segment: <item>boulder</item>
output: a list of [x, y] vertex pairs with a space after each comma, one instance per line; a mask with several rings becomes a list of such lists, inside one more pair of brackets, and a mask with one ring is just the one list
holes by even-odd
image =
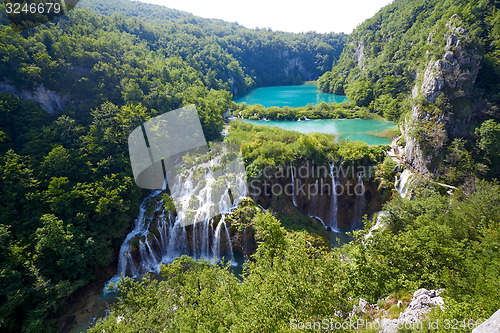
[[500, 308], [499, 310], [495, 312], [492, 316], [480, 325], [473, 330], [472, 333], [500, 333]]
[[428, 290], [424, 288], [421, 288], [414, 293], [411, 301], [407, 308], [401, 313], [397, 319], [382, 318], [380, 321], [380, 326], [381, 328], [380, 333], [394, 333], [398, 332], [398, 327], [412, 327], [413, 324], [420, 323], [429, 312], [438, 305], [442, 310], [444, 307], [444, 302], [441, 296], [439, 296], [444, 290]]
[[398, 321], [400, 324], [409, 323], [416, 323], [422, 321], [423, 317], [428, 313], [435, 307], [438, 306], [442, 309], [444, 308], [444, 303], [443, 299], [438, 295], [443, 291], [439, 290], [428, 290], [423, 288], [418, 290], [414, 293], [413, 297], [410, 303], [403, 313], [400, 314]]

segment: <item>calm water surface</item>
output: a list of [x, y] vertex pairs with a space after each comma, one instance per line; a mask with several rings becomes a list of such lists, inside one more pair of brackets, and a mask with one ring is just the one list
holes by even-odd
[[235, 102], [240, 103], [245, 102], [251, 105], [256, 104], [260, 104], [266, 107], [277, 106], [282, 107], [286, 106], [293, 107], [298, 107], [305, 106], [308, 104], [319, 104], [323, 101], [327, 103], [341, 103], [349, 100], [344, 96], [325, 93], [318, 90], [317, 86], [313, 85], [300, 85], [296, 86], [287, 86], [265, 87], [255, 89], [240, 97], [236, 98]]
[[370, 145], [379, 145], [390, 144], [393, 139], [377, 137], [373, 134], [381, 133], [389, 129], [396, 129], [396, 124], [392, 122], [372, 119], [315, 119], [317, 120], [295, 121], [284, 120], [280, 121], [250, 120], [244, 120], [255, 125], [266, 125], [279, 127], [288, 130], [297, 131], [303, 133], [312, 133], [316, 132], [336, 135], [342, 139], [357, 140], [364, 141]]
[[[278, 121], [252, 120], [245, 120], [253, 124], [275, 126], [288, 130], [297, 131], [303, 133], [310, 133], [317, 132], [336, 135], [342, 139], [357, 140], [364, 141], [371, 145], [391, 144], [391, 139], [378, 137], [376, 134], [384, 132], [386, 130], [396, 128], [396, 124], [392, 122], [370, 119], [316, 119], [318, 120], [296, 121], [282, 120]], [[239, 103], [244, 102], [251, 105], [256, 104], [260, 104], [266, 107], [276, 106], [283, 107], [285, 106], [296, 107], [306, 106], [308, 104], [318, 104], [322, 102], [333, 103], [341, 103], [349, 100], [344, 96], [324, 93], [319, 91], [316, 86], [310, 85], [302, 85], [298, 86], [287, 86], [267, 87], [257, 88], [234, 100]]]

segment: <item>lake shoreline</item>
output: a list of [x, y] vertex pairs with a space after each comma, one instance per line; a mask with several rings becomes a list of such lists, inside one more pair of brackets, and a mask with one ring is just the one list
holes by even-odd
[[228, 112], [233, 116], [239, 118], [253, 120], [294, 120], [298, 121], [302, 120], [323, 119], [374, 119], [384, 121], [392, 121], [385, 118], [379, 113], [371, 112], [368, 108], [355, 106], [351, 103], [322, 103], [314, 105], [308, 105], [294, 108], [290, 107], [265, 107], [260, 104], [249, 105], [245, 103], [237, 103], [233, 102]]
[[397, 129], [397, 124], [392, 122], [373, 119], [317, 119], [299, 122], [290, 120], [258, 120], [242, 119], [241, 121], [257, 126], [262, 126], [277, 127], [286, 130], [293, 131], [305, 134], [320, 133], [332, 135], [341, 140], [354, 141], [363, 141], [370, 145], [389, 145], [392, 140], [392, 135]]

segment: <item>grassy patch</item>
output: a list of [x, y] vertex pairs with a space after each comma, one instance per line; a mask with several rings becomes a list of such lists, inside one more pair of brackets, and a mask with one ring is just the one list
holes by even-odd
[[329, 239], [328, 234], [323, 225], [313, 224], [311, 219], [299, 212], [280, 212], [276, 214], [276, 216], [283, 226], [288, 232], [305, 232], [308, 234], [307, 239], [313, 246], [318, 247], [329, 247]]
[[397, 128], [392, 128], [394, 129], [387, 129], [382, 132], [369, 132], [366, 134], [373, 136], [383, 138], [389, 138], [391, 139], [397, 135], [398, 135], [399, 131]]

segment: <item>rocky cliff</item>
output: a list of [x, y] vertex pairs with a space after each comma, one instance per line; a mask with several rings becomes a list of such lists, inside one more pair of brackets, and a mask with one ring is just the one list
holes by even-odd
[[65, 109], [66, 105], [71, 102], [70, 98], [53, 91], [47, 90], [43, 85], [35, 87], [32, 91], [28, 90], [23, 90], [19, 91], [16, 87], [6, 82], [2, 82], [4, 83], [0, 83], [0, 92], [5, 92], [10, 93], [22, 99], [30, 101], [39, 104], [41, 108], [48, 112], [50, 114], [56, 114], [60, 111]]
[[[413, 105], [411, 115], [405, 119], [403, 129], [406, 142], [405, 155], [408, 162], [416, 169], [423, 174], [436, 173], [436, 165], [440, 160], [448, 140], [464, 133], [472, 115], [471, 99], [470, 98], [478, 73], [481, 57], [475, 54], [473, 49], [468, 40], [468, 33], [461, 25], [461, 21], [457, 15], [453, 15], [446, 25], [447, 31], [444, 36], [446, 41], [443, 54], [436, 60], [431, 53], [427, 50], [428, 63], [424, 72], [417, 76], [416, 84], [412, 92]], [[431, 33], [428, 39], [428, 44], [433, 45], [437, 43], [438, 38]]]
[[387, 199], [383, 193], [377, 189], [378, 185], [374, 179], [374, 171], [370, 169], [363, 172], [352, 166], [345, 165], [334, 168], [333, 173], [335, 182], [336, 196], [334, 201], [332, 175], [330, 166], [317, 166], [304, 162], [300, 162], [295, 165], [287, 167], [279, 177], [272, 177], [250, 182], [250, 196], [258, 204], [265, 208], [270, 208], [274, 210], [289, 210], [294, 206], [298, 208], [301, 213], [317, 220], [327, 227], [342, 230], [351, 230], [363, 227], [362, 220], [365, 214], [370, 218], [375, 212], [380, 211], [383, 204]]

